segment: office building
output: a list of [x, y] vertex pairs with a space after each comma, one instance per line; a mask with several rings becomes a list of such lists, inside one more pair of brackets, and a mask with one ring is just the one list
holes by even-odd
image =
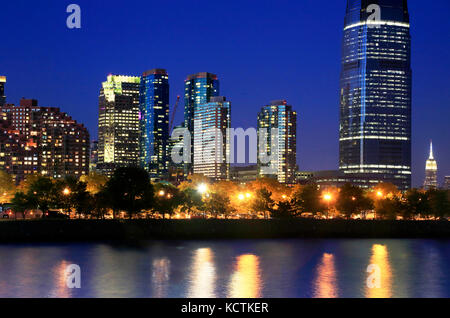
[[104, 175], [111, 176], [118, 167], [137, 166], [139, 163], [139, 101], [140, 77], [117, 75], [109, 75], [106, 81], [102, 83], [99, 98], [98, 142], [98, 155], [97, 170]]
[[208, 103], [202, 104], [195, 107], [194, 116], [194, 161], [193, 170], [194, 174], [201, 174], [215, 180], [230, 180], [230, 163], [229, 159], [230, 153], [230, 141], [228, 135], [228, 131], [231, 126], [231, 103], [224, 97], [212, 97]]
[[[382, 1], [348, 0], [345, 19], [342, 52], [342, 67], [340, 85], [340, 169], [343, 173], [366, 179], [365, 184], [375, 184], [381, 182], [391, 182], [403, 190], [411, 188], [411, 43], [408, 7], [406, 0], [386, 0]], [[381, 11], [381, 20], [375, 20], [371, 18], [373, 11], [366, 8], [372, 3], [379, 4]]]
[[218, 97], [220, 93], [219, 86], [219, 81], [217, 75], [205, 72], [197, 73], [198, 74], [189, 75], [185, 81], [185, 98], [184, 121], [184, 127], [187, 128], [191, 135], [191, 163], [185, 163], [185, 171], [187, 175], [193, 172], [193, 165], [194, 155], [193, 151], [194, 129], [194, 118], [195, 110], [199, 105], [203, 105], [209, 103], [212, 97]]
[[264, 106], [258, 114], [258, 175], [261, 177], [270, 177], [275, 178], [281, 183], [291, 185], [296, 183], [296, 136], [297, 114], [285, 100], [279, 100], [277, 101], [272, 101], [270, 105]]
[[143, 73], [141, 78], [140, 93], [140, 165], [149, 172], [152, 181], [158, 181], [167, 179], [168, 175], [169, 160], [170, 158], [168, 154], [169, 149], [169, 78], [166, 69], [153, 69]]

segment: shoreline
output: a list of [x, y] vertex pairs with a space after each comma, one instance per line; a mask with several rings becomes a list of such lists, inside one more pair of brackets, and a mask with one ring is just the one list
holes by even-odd
[[309, 238], [313, 239], [346, 238], [362, 239], [367, 238], [409, 238], [450, 239], [450, 221], [404, 221], [338, 220], [293, 219], [295, 220], [40, 220], [18, 221], [0, 221], [0, 239], [1, 243], [30, 242], [84, 242], [117, 241], [122, 242], [148, 240], [197, 240], [220, 239], [278, 239]]

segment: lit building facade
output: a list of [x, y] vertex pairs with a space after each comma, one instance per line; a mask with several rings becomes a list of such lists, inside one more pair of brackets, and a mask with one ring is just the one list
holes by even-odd
[[5, 89], [6, 81], [6, 77], [4, 76], [0, 76], [0, 106], [3, 106], [6, 102]]
[[444, 189], [449, 190], [450, 190], [450, 176], [445, 176], [444, 185]]
[[258, 169], [257, 165], [250, 165], [246, 166], [232, 166], [231, 169], [231, 175], [230, 177], [231, 181], [236, 182], [243, 184], [257, 180], [258, 176]]
[[437, 189], [438, 187], [437, 172], [438, 174], [438, 166], [433, 153], [433, 146], [431, 141], [430, 146], [430, 152], [428, 160], [426, 162], [425, 179], [424, 184], [424, 188], [428, 190], [431, 189]]
[[137, 166], [139, 162], [139, 99], [140, 77], [117, 75], [109, 75], [106, 82], [102, 83], [99, 99], [98, 142], [98, 155], [97, 170], [104, 175], [111, 176], [118, 167]]
[[[342, 51], [342, 69], [340, 83], [340, 170], [346, 174], [353, 174], [355, 178], [367, 180], [363, 183], [371, 187], [380, 182], [391, 182], [403, 190], [411, 188], [411, 80], [412, 76], [410, 55], [411, 47], [409, 16], [406, 0], [386, 0], [380, 1], [358, 0], [349, 0], [347, 4]], [[373, 11], [367, 14], [367, 7], [374, 3], [379, 4], [381, 11], [381, 20], [373, 21], [370, 17]]]
[[8, 127], [7, 134], [2, 142], [2, 152], [0, 156], [4, 158], [0, 163], [8, 173], [13, 174], [17, 183], [23, 180], [26, 175], [37, 173], [55, 178], [62, 178], [68, 175], [78, 177], [89, 173], [89, 147], [90, 137], [88, 131], [83, 125], [78, 123], [65, 113], [61, 112], [59, 108], [38, 106], [37, 100], [21, 99], [20, 106], [6, 105], [2, 107], [3, 121], [3, 127]]
[[[291, 185], [296, 183], [296, 140], [297, 114], [285, 100], [272, 101], [270, 105], [264, 106], [258, 114], [258, 173], [259, 177], [270, 177], [275, 178], [281, 183]], [[265, 162], [264, 157], [270, 157], [270, 162]]]
[[98, 141], [95, 140], [91, 142], [90, 149], [90, 159], [89, 170], [92, 172], [97, 171], [98, 157]]
[[[191, 142], [194, 139], [194, 116], [196, 107], [210, 102], [212, 97], [218, 97], [220, 93], [218, 76], [211, 73], [203, 72], [198, 74], [189, 75], [185, 81], [185, 98], [184, 121], [184, 127], [187, 128], [191, 135]], [[193, 172], [193, 166], [192, 164], [194, 159], [193, 146], [193, 141], [191, 144], [191, 164], [187, 163], [185, 165], [185, 173], [189, 174]]]
[[196, 174], [202, 174], [214, 180], [230, 180], [230, 164], [229, 160], [230, 154], [230, 142], [228, 132], [231, 127], [231, 103], [224, 97], [212, 97], [208, 103], [197, 105], [194, 112], [194, 157], [193, 172]]
[[158, 181], [167, 179], [168, 175], [169, 159], [169, 89], [169, 78], [165, 69], [154, 69], [143, 73], [141, 80], [140, 93], [140, 165], [149, 172], [152, 181]]

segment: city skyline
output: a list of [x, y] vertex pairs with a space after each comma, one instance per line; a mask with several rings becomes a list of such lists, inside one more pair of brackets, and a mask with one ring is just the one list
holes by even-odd
[[[170, 85], [174, 87], [171, 93], [171, 108], [176, 100], [172, 96], [182, 93], [183, 81], [187, 74], [191, 74], [197, 71], [211, 71], [218, 75], [221, 80], [221, 94], [230, 98], [234, 106], [233, 127], [256, 127], [256, 114], [259, 108], [270, 100], [281, 98], [288, 99], [299, 113], [298, 162], [301, 170], [324, 170], [337, 168], [337, 114], [338, 96], [336, 88], [336, 68], [339, 73], [340, 45], [333, 44], [333, 58], [323, 58], [329, 54], [321, 56], [320, 61], [324, 64], [320, 70], [321, 75], [312, 77], [314, 83], [322, 83], [321, 94], [318, 102], [311, 102], [315, 91], [307, 92], [312, 87], [305, 80], [297, 79], [293, 80], [292, 73], [301, 78], [311, 76], [310, 69], [299, 67], [291, 72], [278, 68], [287, 65], [273, 56], [273, 61], [268, 58], [261, 64], [263, 54], [257, 55], [259, 70], [255, 71], [253, 64], [251, 70], [244, 66], [249, 58], [234, 59], [233, 63], [243, 69], [239, 73], [233, 68], [227, 69], [223, 63], [212, 64], [212, 59], [201, 62], [190, 57], [183, 60], [186, 66], [177, 67], [165, 57], [149, 62], [147, 58], [142, 57], [142, 61], [126, 63], [106, 63], [109, 59], [101, 62], [97, 59], [87, 63], [98, 63], [101, 67], [94, 66], [92, 75], [78, 89], [77, 94], [81, 96], [72, 99], [72, 83], [79, 75], [69, 66], [70, 77], [62, 89], [57, 82], [54, 88], [49, 88], [56, 83], [49, 79], [49, 74], [37, 73], [38, 66], [30, 67], [30, 76], [19, 76], [23, 71], [14, 72], [8, 62], [8, 53], [2, 53], [0, 65], [1, 73], [9, 78], [6, 87], [7, 102], [16, 102], [22, 96], [41, 99], [45, 105], [57, 105], [70, 114], [79, 122], [86, 123], [93, 138], [96, 138], [96, 115], [92, 115], [92, 108], [96, 109], [96, 100], [88, 96], [98, 95], [98, 81], [95, 87], [87, 84], [100, 76], [98, 70], [105, 67], [109, 70], [101, 74], [102, 80], [109, 73], [141, 74], [135, 64], [145, 64], [140, 70], [160, 66], [166, 67], [171, 77]], [[436, 84], [431, 75], [440, 73], [438, 68], [429, 68], [430, 54], [441, 54], [430, 48], [427, 49], [428, 55], [414, 48], [423, 45], [423, 36], [426, 31], [426, 21], [420, 20], [412, 23], [411, 30], [413, 42], [414, 93], [420, 97], [414, 97], [413, 136], [413, 171], [414, 179], [413, 186], [421, 186], [424, 178], [423, 163], [427, 157], [426, 146], [430, 138], [434, 140], [436, 156], [440, 167], [439, 184], [443, 184], [443, 176], [449, 174], [448, 147], [445, 147], [449, 133], [442, 119], [448, 111], [444, 106], [447, 92], [436, 88], [447, 86], [445, 80]], [[332, 22], [326, 24], [336, 26], [328, 30], [333, 34], [342, 33], [342, 16], [345, 11], [345, 1], [339, 4], [330, 4], [330, 11], [335, 10], [336, 18], [332, 14], [324, 13]], [[314, 15], [302, 5], [298, 5], [304, 10], [296, 12], [306, 21], [291, 24], [283, 29], [309, 22], [315, 23], [315, 19], [306, 15]], [[85, 16], [87, 20], [82, 29], [75, 37], [86, 37], [89, 30], [89, 16]], [[272, 89], [269, 93], [266, 87], [259, 78], [263, 74], [265, 79], [277, 79], [269, 82]], [[437, 5], [448, 6], [448, 3], [437, 3], [422, 10], [433, 10], [433, 14], [438, 15]], [[418, 16], [417, 4], [411, 3], [410, 8], [412, 19]], [[52, 67], [50, 74], [59, 75], [56, 65], [61, 61], [49, 62]], [[29, 82], [38, 74], [47, 79], [41, 83]], [[429, 35], [427, 39], [427, 46], [434, 46], [436, 35]], [[299, 59], [305, 56], [305, 52], [298, 52], [294, 55]], [[245, 87], [245, 94], [242, 88], [244, 79], [251, 82]], [[428, 58], [426, 63], [417, 63], [418, 57], [425, 61], [424, 56]], [[175, 123], [181, 122], [181, 111], [179, 111]], [[80, 5], [90, 8], [91, 4], [81, 1]], [[73, 35], [64, 30], [64, 35], [73, 39]], [[288, 60], [295, 57], [283, 50], [283, 54], [288, 54]], [[311, 35], [301, 33], [307, 41]], [[330, 76], [326, 74], [330, 69], [335, 76]], [[327, 36], [318, 28], [318, 32], [323, 36]], [[67, 97], [61, 95], [61, 91], [67, 93]], [[438, 115], [435, 110], [441, 104]], [[182, 54], [180, 49], [175, 56]], [[427, 80], [435, 85], [426, 84]], [[210, 11], [215, 5], [209, 5]], [[314, 10], [314, 5], [310, 5], [310, 9]], [[11, 66], [16, 64], [13, 58]], [[288, 40], [287, 45], [293, 45]], [[30, 60], [25, 62], [30, 66]], [[173, 58], [173, 53], [168, 55]]]

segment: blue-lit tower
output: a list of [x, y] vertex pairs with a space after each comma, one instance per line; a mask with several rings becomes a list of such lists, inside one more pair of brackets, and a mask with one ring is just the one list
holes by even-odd
[[340, 170], [363, 187], [370, 187], [380, 182], [391, 182], [403, 190], [410, 188], [411, 184], [411, 80], [412, 76], [410, 55], [411, 49], [409, 14], [406, 0], [348, 0], [344, 28], [342, 54], [342, 69], [340, 83]]
[[169, 131], [169, 85], [167, 72], [163, 69], [154, 69], [143, 73], [141, 78], [140, 93], [140, 163], [142, 167], [148, 171], [152, 180], [157, 181], [167, 179], [169, 159], [168, 153]]

